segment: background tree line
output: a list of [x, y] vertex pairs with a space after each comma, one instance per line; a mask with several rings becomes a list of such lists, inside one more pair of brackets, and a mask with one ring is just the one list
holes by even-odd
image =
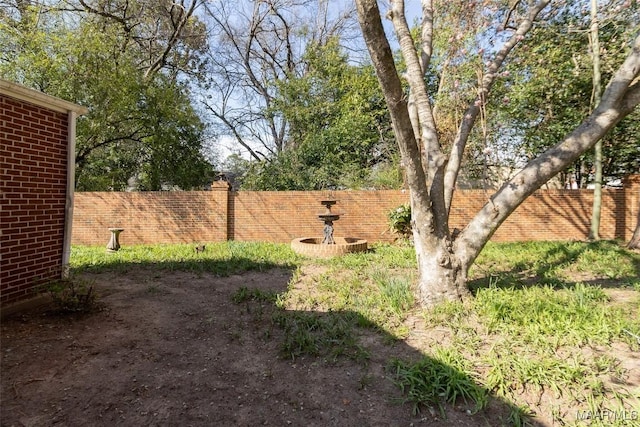
[[3, 2], [0, 23], [0, 43], [3, 47], [0, 62], [0, 75], [4, 78], [89, 107], [89, 113], [78, 120], [76, 164], [77, 186], [78, 190], [122, 190], [128, 187], [150, 190], [171, 187], [192, 188], [201, 184], [211, 168], [201, 150], [206, 134], [206, 127], [193, 102], [185, 78], [195, 73], [206, 44], [204, 26], [192, 18], [197, 2], [97, 2], [81, 1], [25, 1]]
[[[319, 0], [218, 1], [190, 0], [60, 0], [54, 1], [12, 0], [0, 2], [0, 76], [89, 107], [90, 113], [78, 121], [76, 182], [79, 190], [125, 190], [191, 189], [207, 186], [219, 171], [235, 173], [244, 188], [270, 190], [340, 188], [398, 188], [403, 184], [401, 164], [389, 114], [358, 28], [354, 5], [343, 2]], [[562, 137], [593, 107], [588, 33], [588, 2], [554, 3], [554, 17], [534, 28], [512, 54], [484, 107], [479, 125], [472, 130], [459, 185], [497, 187], [531, 159]], [[439, 119], [438, 133], [453, 137], [470, 98], [476, 95], [474, 83], [481, 79], [482, 57], [471, 52], [478, 42], [487, 51], [498, 40], [478, 39], [485, 18], [467, 3], [441, 4], [431, 68], [425, 75]], [[601, 29], [604, 81], [623, 58], [639, 18], [636, 0], [603, 7]], [[640, 169], [639, 114], [636, 110], [604, 138], [605, 176], [611, 181]], [[582, 188], [591, 180], [592, 156], [587, 153], [563, 173], [560, 182], [570, 182], [573, 176]], [[510, 13], [506, 3], [484, 2], [499, 14]]]

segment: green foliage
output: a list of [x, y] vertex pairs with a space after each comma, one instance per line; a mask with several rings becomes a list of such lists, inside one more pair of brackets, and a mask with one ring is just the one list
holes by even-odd
[[287, 149], [272, 158], [253, 165], [242, 182], [245, 188], [265, 190], [295, 190], [337, 188], [362, 188], [374, 186], [385, 186], [400, 187], [399, 174], [388, 171], [396, 170], [396, 150], [389, 119], [383, 97], [371, 66], [352, 66], [334, 38], [325, 45], [310, 44], [305, 55], [306, 72], [300, 77], [292, 75], [278, 83], [278, 95], [273, 104], [272, 114], [282, 115], [289, 124]]
[[407, 239], [412, 236], [411, 213], [411, 208], [409, 204], [405, 204], [392, 210], [388, 214], [389, 226], [389, 230], [397, 234], [401, 237]]
[[478, 385], [475, 380], [469, 364], [463, 355], [452, 349], [437, 348], [432, 356], [426, 357], [415, 363], [407, 363], [400, 360], [392, 361], [391, 366], [396, 378], [396, 382], [406, 395], [406, 400], [414, 405], [414, 413], [419, 412], [421, 405], [438, 406], [442, 415], [444, 415], [443, 401], [454, 404], [461, 400], [466, 404], [473, 404], [476, 412], [482, 409], [488, 404], [489, 391]]
[[0, 39], [9, 47], [0, 58], [0, 77], [17, 82], [89, 108], [89, 112], [78, 119], [76, 147], [76, 185], [78, 190], [125, 190], [133, 178], [137, 189], [157, 190], [176, 186], [185, 189], [195, 188], [211, 181], [211, 166], [201, 153], [205, 137], [205, 127], [193, 106], [187, 86], [179, 82], [176, 77], [161, 73], [146, 76], [140, 63], [142, 54], [136, 45], [127, 40], [130, 34], [123, 33], [119, 23], [77, 16], [72, 13], [46, 10], [34, 6], [26, 8], [13, 19], [0, 21]]
[[176, 186], [182, 189], [199, 188], [212, 182], [212, 165], [206, 162], [202, 153], [203, 142], [206, 135], [205, 128], [191, 103], [189, 93], [185, 87], [176, 84], [158, 75], [154, 87], [148, 88], [142, 101], [148, 112], [145, 125], [151, 135], [143, 140], [145, 161], [137, 174], [140, 190], [157, 190], [167, 186]]
[[[520, 163], [534, 157], [561, 140], [588, 116], [594, 108], [592, 90], [592, 57], [589, 50], [588, 31], [590, 24], [588, 15], [581, 16], [569, 8], [556, 10], [557, 16], [546, 26], [535, 27], [513, 53], [506, 69], [496, 83], [487, 111], [493, 119], [489, 125], [492, 130], [490, 143], [496, 153], [505, 159], [507, 153]], [[637, 142], [640, 129], [640, 112], [635, 111], [618, 124], [603, 140], [604, 172], [606, 182], [640, 170], [640, 153]], [[636, 1], [617, 11], [614, 17], [606, 17], [607, 10], [602, 10], [599, 34], [601, 43], [602, 81], [607, 82], [630, 48], [629, 42], [634, 36], [634, 28], [640, 14], [640, 8]], [[568, 172], [575, 173], [583, 186], [591, 179], [589, 175], [593, 164], [592, 153], [586, 153]]]

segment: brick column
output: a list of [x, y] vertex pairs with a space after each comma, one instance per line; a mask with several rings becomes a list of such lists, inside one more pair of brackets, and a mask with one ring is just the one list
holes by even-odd
[[637, 223], [640, 219], [640, 174], [636, 174], [634, 175], [630, 175], [624, 178], [623, 183], [625, 194], [625, 217], [626, 223], [624, 240], [629, 241], [633, 234]]
[[225, 241], [229, 240], [231, 219], [229, 216], [229, 195], [231, 186], [227, 181], [219, 180], [220, 181], [215, 181], [211, 184], [211, 188], [214, 204], [218, 207], [219, 211], [214, 213], [208, 213], [217, 217], [217, 220], [223, 222], [220, 227], [222, 235], [220, 236], [220, 240]]

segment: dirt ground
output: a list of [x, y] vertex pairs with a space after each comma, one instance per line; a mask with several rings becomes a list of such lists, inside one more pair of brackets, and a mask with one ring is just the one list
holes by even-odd
[[18, 314], [3, 320], [1, 327], [1, 426], [100, 426], [104, 425], [215, 426], [402, 426], [419, 425], [442, 426], [497, 426], [507, 412], [506, 406], [496, 400], [482, 414], [470, 415], [465, 407], [448, 407], [446, 420], [438, 412], [425, 410], [414, 416], [411, 405], [399, 403], [402, 396], [385, 369], [390, 358], [416, 359], [420, 354], [404, 342], [391, 344], [373, 332], [362, 331], [361, 341], [371, 356], [367, 364], [341, 358], [336, 361], [307, 357], [293, 359], [282, 356], [280, 349], [283, 333], [271, 320], [270, 312], [275, 307], [235, 304], [231, 297], [240, 287], [259, 288], [265, 291], [284, 291], [293, 273], [284, 269], [245, 273], [228, 277], [171, 271], [156, 271], [146, 268], [132, 268], [126, 273], [84, 274], [95, 283], [106, 309], [89, 315], [60, 316], [44, 309]]
[[250, 306], [232, 303], [232, 296], [240, 287], [259, 288], [265, 291], [284, 291], [291, 278], [291, 272], [283, 269], [245, 273], [228, 277], [182, 272], [157, 271], [142, 268], [120, 273], [85, 274], [99, 291], [105, 310], [89, 315], [60, 316], [43, 309], [12, 316], [2, 321], [2, 391], [1, 426], [173, 425], [178, 426], [232, 425], [355, 426], [400, 426], [404, 425], [467, 426], [494, 425], [487, 414], [471, 416], [462, 408], [448, 408], [447, 420], [429, 412], [413, 416], [411, 406], [399, 403], [400, 391], [389, 378], [385, 368], [390, 357], [416, 357], [415, 351], [401, 344], [389, 345], [372, 333], [361, 338], [372, 358], [365, 364], [346, 359], [298, 358], [293, 360], [280, 354], [282, 331], [272, 324], [269, 306], [259, 317]]

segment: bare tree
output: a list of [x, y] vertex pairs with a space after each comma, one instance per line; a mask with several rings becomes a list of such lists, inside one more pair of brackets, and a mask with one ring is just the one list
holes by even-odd
[[196, 17], [196, 11], [204, 4], [206, 0], [123, 0], [106, 2], [93, 0], [65, 0], [60, 7], [63, 10], [86, 14], [109, 23], [119, 25], [122, 34], [120, 50], [124, 51], [130, 48], [131, 43], [135, 45], [140, 53], [138, 57], [140, 71], [144, 73], [145, 78], [150, 79], [159, 71], [163, 69], [175, 78], [180, 72], [192, 75], [199, 69], [195, 64], [206, 47], [205, 27]]
[[209, 95], [205, 102], [206, 108], [218, 124], [217, 133], [231, 137], [236, 146], [242, 147], [256, 160], [267, 158], [288, 148], [291, 142], [287, 138], [288, 125], [284, 119], [273, 111], [272, 106], [278, 90], [278, 82], [305, 73], [303, 55], [308, 43], [325, 44], [332, 36], [339, 35], [345, 42], [350, 39], [357, 25], [353, 8], [336, 7], [328, 0], [263, 0], [252, 2], [216, 2], [207, 5], [207, 15], [210, 20]]
[[[474, 90], [475, 95], [460, 122], [449, 153], [444, 150], [437, 131], [437, 123], [433, 113], [432, 96], [424, 80], [433, 56], [434, 24], [438, 18], [435, 0], [422, 0], [421, 40], [414, 40], [406, 19], [403, 0], [391, 0], [389, 13], [406, 67], [405, 77], [411, 93], [406, 96], [382, 22], [377, 0], [355, 0], [361, 28], [391, 115], [396, 137], [405, 167], [412, 209], [412, 225], [419, 272], [420, 301], [426, 306], [445, 300], [455, 300], [468, 296], [467, 277], [469, 268], [495, 231], [520, 204], [537, 189], [577, 159], [640, 103], [640, 35], [633, 43], [630, 54], [614, 75], [602, 96], [601, 101], [591, 114], [561, 141], [528, 163], [523, 169], [488, 198], [487, 202], [463, 230], [450, 230], [449, 213], [462, 158], [471, 130], [479, 117], [500, 69], [510, 53], [525, 36], [551, 1], [543, 0], [534, 2], [514, 1], [508, 10], [503, 10], [502, 43], [487, 57], [484, 70]], [[479, 7], [492, 2], [465, 2], [460, 7]]]

